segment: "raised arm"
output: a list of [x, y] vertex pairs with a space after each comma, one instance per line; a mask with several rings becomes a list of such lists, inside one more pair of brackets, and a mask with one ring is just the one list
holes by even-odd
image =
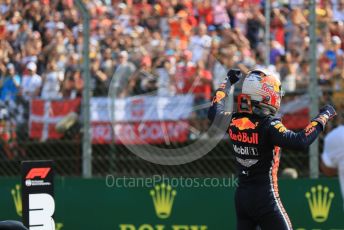
[[303, 150], [313, 143], [313, 142], [324, 129], [327, 122], [335, 116], [336, 112], [332, 106], [326, 104], [320, 111], [319, 115], [313, 119], [307, 127], [301, 131], [296, 133], [288, 129], [284, 126], [280, 120], [276, 119], [271, 122], [269, 126], [268, 130], [270, 137], [270, 139], [274, 145], [284, 148], [295, 149]]
[[230, 115], [230, 113], [226, 112], [225, 111], [225, 100], [224, 100], [229, 94], [231, 86], [238, 82], [242, 76], [242, 74], [240, 70], [234, 69], [230, 69], [227, 74], [227, 76], [224, 81], [216, 91], [212, 101], [212, 103], [208, 111], [208, 119], [212, 121], [214, 121], [215, 117], [220, 118], [222, 118]]

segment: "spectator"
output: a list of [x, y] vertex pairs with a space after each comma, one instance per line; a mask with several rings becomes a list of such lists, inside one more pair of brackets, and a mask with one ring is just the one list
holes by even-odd
[[79, 62], [80, 58], [79, 54], [74, 53], [70, 55], [68, 59], [67, 64], [65, 68], [65, 74], [66, 76], [68, 72], [73, 71], [79, 68], [80, 66]]
[[331, 69], [330, 71], [331, 64], [331, 60], [327, 58], [327, 57], [323, 55], [319, 60], [318, 63], [319, 63], [318, 65], [319, 67], [318, 68], [319, 84], [326, 85], [327, 85], [330, 83], [331, 77]]
[[232, 3], [232, 5], [228, 9], [231, 14], [232, 14], [232, 18], [230, 18], [231, 25], [237, 29], [240, 30], [241, 33], [246, 34], [247, 32], [246, 24], [247, 22], [247, 13], [245, 8], [242, 8], [235, 5], [237, 4]]
[[43, 76], [43, 84], [41, 97], [44, 99], [57, 99], [61, 98], [60, 87], [62, 81], [64, 76], [57, 71], [57, 66], [55, 61], [50, 61], [47, 66], [47, 71]]
[[82, 91], [84, 83], [82, 78], [81, 73], [79, 69], [74, 69], [66, 73], [64, 80], [62, 84], [62, 94], [63, 98], [68, 98], [73, 99], [82, 95]]
[[110, 48], [106, 48], [103, 53], [100, 65], [100, 69], [105, 73], [108, 79], [109, 79], [113, 76], [115, 64], [115, 61], [113, 57], [112, 49]]
[[118, 13], [115, 15], [118, 15], [117, 20], [119, 21], [120, 25], [122, 28], [126, 28], [128, 26], [129, 22], [130, 16], [128, 12], [128, 8], [126, 4], [125, 3], [121, 3], [117, 5], [117, 9]]
[[192, 55], [191, 51], [187, 50], [184, 50], [180, 60], [177, 65], [176, 70], [175, 79], [176, 89], [178, 94], [183, 94], [190, 93], [190, 89], [192, 82], [192, 76], [194, 75], [195, 71], [195, 64], [192, 60]]
[[333, 9], [331, 10], [333, 11], [332, 16], [332, 20], [335, 21], [339, 21], [337, 22], [342, 21], [343, 23], [344, 19], [344, 1], [342, 0], [332, 0]]
[[223, 26], [225, 26], [223, 27], [230, 26], [229, 14], [228, 16], [226, 9], [226, 4], [224, 0], [215, 0], [217, 1], [213, 1], [213, 9], [214, 25], [216, 25], [218, 27]]
[[210, 71], [211, 70], [213, 78], [213, 83], [212, 88], [214, 89], [220, 85], [220, 84], [224, 79], [226, 75], [226, 71], [223, 64], [217, 59], [220, 58], [221, 54], [219, 53], [219, 49], [220, 43], [217, 41], [213, 41], [212, 44], [210, 52], [210, 55], [208, 61]]
[[270, 63], [274, 65], [276, 64], [276, 58], [277, 60], [280, 56], [285, 54], [284, 52], [284, 48], [282, 46], [278, 41], [274, 40], [272, 41], [271, 42], [270, 60]]
[[175, 40], [176, 44], [182, 48], [180, 49], [186, 49], [187, 47], [188, 41], [192, 28], [187, 19], [188, 13], [183, 10], [182, 10], [178, 12], [178, 13], [175, 18], [173, 13], [171, 13], [173, 17], [171, 18], [169, 22], [170, 28], [170, 34], [171, 38]]
[[128, 52], [126, 51], [121, 51], [118, 58], [119, 65], [117, 67], [113, 77], [114, 81], [114, 86], [116, 90], [116, 96], [121, 98], [129, 96], [129, 91], [128, 84], [133, 74], [136, 70], [136, 68], [132, 62], [128, 61]]
[[138, 24], [138, 19], [136, 17], [132, 16], [130, 19], [128, 24], [123, 31], [123, 34], [126, 35], [130, 35], [135, 33], [136, 34], [139, 36], [143, 33], [144, 29], [144, 28], [139, 25]]
[[5, 40], [0, 39], [0, 60], [5, 62], [6, 64], [9, 61], [9, 57], [13, 55], [14, 53], [14, 51], [10, 44], [10, 43]]
[[152, 61], [149, 56], [146, 56], [142, 58], [140, 71], [136, 73], [138, 73], [137, 77], [137, 82], [140, 88], [139, 90], [142, 94], [151, 93], [157, 90], [157, 76], [153, 75], [152, 72]]
[[21, 80], [20, 76], [16, 73], [15, 67], [12, 63], [8, 63], [10, 64], [7, 64], [7, 73], [1, 83], [2, 83], [1, 92], [1, 100], [3, 101], [10, 100], [15, 101], [17, 94], [18, 94], [21, 81]]
[[10, 6], [11, 0], [5, 0], [7, 1], [2, 1], [0, 4], [0, 11], [1, 15], [6, 15], [10, 10]]
[[94, 96], [102, 96], [107, 95], [108, 80], [108, 76], [100, 69], [100, 62], [98, 59], [94, 59], [91, 64], [90, 74], [91, 76], [91, 87]]
[[308, 86], [310, 81], [310, 76], [309, 67], [308, 63], [304, 60], [302, 60], [302, 62], [300, 64], [298, 71], [297, 71], [298, 73], [296, 77], [296, 87], [299, 89], [307, 89]]
[[[344, 141], [344, 126], [342, 123], [340, 126], [328, 133], [325, 139], [324, 145], [324, 149], [323, 153], [321, 157], [320, 167], [323, 173], [328, 176], [333, 176], [338, 174], [342, 192], [343, 197], [344, 199], [344, 151], [342, 146]], [[343, 205], [344, 208], [344, 202]]]
[[212, 80], [212, 75], [210, 71], [209, 71], [205, 68], [205, 64], [203, 61], [199, 61], [196, 66], [194, 75], [192, 77], [192, 84], [191, 88], [194, 95], [198, 103], [198, 104], [202, 104], [206, 103], [211, 100]]
[[284, 15], [279, 11], [281, 10], [277, 8], [273, 8], [275, 9], [272, 9], [271, 29], [271, 36], [272, 36], [274, 40], [276, 40], [279, 44], [284, 45], [285, 43], [284, 36], [285, 38], [285, 33], [284, 29], [286, 24], [287, 24], [287, 20]]
[[204, 1], [198, 1], [197, 5], [198, 17], [199, 22], [204, 23], [208, 26], [213, 25], [214, 16], [212, 12], [213, 10], [211, 4], [211, 0], [206, 0]]
[[195, 63], [202, 60], [205, 61], [208, 57], [211, 44], [211, 38], [207, 33], [207, 28], [205, 24], [200, 24], [198, 28], [198, 30], [197, 35], [191, 37], [190, 40], [190, 44], [188, 49], [191, 50], [193, 56], [192, 61]]
[[164, 57], [162, 57], [157, 60], [156, 65], [156, 76], [158, 76], [158, 80], [157, 84], [158, 88], [158, 96], [171, 96], [175, 94], [176, 90], [172, 81], [173, 81], [174, 75], [173, 77], [172, 65], [171, 61]]
[[336, 67], [337, 61], [338, 56], [342, 56], [344, 53], [342, 49], [341, 48], [341, 39], [337, 36], [333, 36], [332, 35], [331, 40], [329, 47], [324, 53], [324, 54], [331, 62], [331, 64], [330, 69], [332, 70]]
[[[197, 108], [195, 114], [197, 116], [193, 117], [199, 122], [192, 122], [192, 124], [197, 130], [204, 131], [208, 128], [208, 122], [207, 118], [208, 108], [204, 106], [209, 102], [211, 97], [212, 81], [212, 76], [210, 71], [206, 70], [204, 62], [199, 61], [196, 66], [194, 74], [192, 77], [192, 85], [190, 90], [194, 95], [194, 106]], [[192, 139], [192, 134], [191, 137]]]
[[19, 23], [22, 19], [20, 12], [16, 11], [13, 14], [13, 16], [9, 21], [6, 26], [6, 29], [9, 33], [10, 40], [11, 39], [15, 38], [20, 27]]
[[337, 92], [343, 90], [344, 88], [342, 85], [344, 82], [343, 83], [344, 77], [344, 57], [343, 55], [338, 57], [336, 68], [333, 71], [333, 79], [334, 79], [333, 83], [334, 91]]
[[39, 96], [42, 84], [42, 80], [40, 75], [36, 74], [37, 69], [37, 65], [33, 62], [29, 62], [26, 67], [28, 72], [28, 73], [23, 76], [21, 84], [21, 94], [24, 98], [24, 99], [28, 101], [31, 99]]
[[290, 20], [287, 22], [285, 30], [286, 32], [286, 39], [285, 37], [286, 43], [286, 47], [288, 50], [295, 49], [301, 49], [299, 48], [302, 47], [303, 38], [299, 36], [303, 30], [307, 28], [305, 27], [309, 25], [305, 17], [302, 12], [302, 9], [298, 8], [293, 8], [290, 14]]
[[260, 40], [259, 33], [263, 26], [265, 22], [265, 18], [262, 14], [257, 7], [253, 7], [251, 11], [246, 14], [248, 14], [247, 25], [247, 32], [246, 36], [250, 43], [250, 45], [252, 49], [256, 49]]

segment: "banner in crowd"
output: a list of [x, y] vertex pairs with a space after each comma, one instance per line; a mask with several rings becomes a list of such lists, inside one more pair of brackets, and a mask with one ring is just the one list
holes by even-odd
[[[95, 144], [105, 144], [110, 143], [114, 140], [116, 144], [122, 143], [120, 144], [158, 144], [172, 142], [183, 142], [187, 141], [188, 137], [189, 129], [189, 125], [187, 121], [147, 121], [142, 123], [136, 122], [128, 122], [116, 123], [113, 130], [112, 123], [106, 122], [92, 122], [92, 142]], [[112, 139], [114, 135], [116, 137]]]
[[[188, 119], [191, 115], [193, 103], [193, 95], [189, 94], [190, 95], [177, 95], [172, 97], [150, 96], [138, 96], [121, 99], [112, 100], [108, 98], [97, 97], [91, 99], [91, 118], [92, 122], [109, 122], [113, 121], [120, 122], [132, 122], [155, 121], [175, 121]], [[113, 114], [111, 112], [113, 108]]]
[[[92, 230], [96, 229], [107, 230], [212, 230], [235, 229], [236, 219], [234, 204], [234, 194], [237, 181], [235, 177], [221, 178], [165, 178], [157, 175], [153, 178], [134, 178], [109, 176], [105, 179], [86, 179], [69, 178], [55, 179], [55, 202], [56, 206], [54, 219], [56, 224], [56, 230]], [[285, 208], [288, 213], [295, 230], [344, 230], [344, 217], [343, 202], [338, 179], [297, 179], [293, 180], [280, 180], [280, 196]], [[15, 219], [20, 220], [23, 213], [21, 195], [20, 179], [0, 179], [0, 201], [1, 205], [0, 220]]]
[[[186, 142], [188, 135], [188, 124], [187, 119], [191, 117], [193, 102], [193, 95], [178, 95], [171, 97], [145, 96], [139, 96], [122, 99], [112, 100], [108, 98], [91, 98], [92, 143], [103, 144], [112, 142], [126, 144], [156, 144], [172, 142]], [[114, 119], [116, 122], [112, 122]]]
[[[92, 142], [102, 144], [111, 143], [114, 139], [116, 143], [131, 144], [141, 144], [145, 143], [156, 144], [169, 142], [183, 142], [187, 140], [188, 130], [188, 120], [191, 115], [193, 107], [193, 95], [178, 95], [173, 97], [141, 96], [122, 99], [117, 99], [113, 101], [105, 97], [91, 98], [91, 114]], [[43, 140], [60, 138], [62, 134], [58, 132], [58, 124], [63, 118], [68, 125], [69, 120], [65, 118], [73, 112], [78, 112], [80, 105], [80, 99], [52, 101], [46, 101], [38, 99], [33, 99], [30, 105], [30, 119], [29, 123], [30, 129], [30, 137]], [[114, 130], [112, 130], [113, 118], [116, 120]]]

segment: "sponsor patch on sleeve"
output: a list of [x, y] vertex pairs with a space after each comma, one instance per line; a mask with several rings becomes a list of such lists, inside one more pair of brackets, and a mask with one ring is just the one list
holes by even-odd
[[316, 130], [315, 126], [319, 123], [315, 121], [312, 121], [305, 129], [305, 135], [307, 136], [314, 132]]
[[276, 129], [281, 133], [283, 133], [287, 131], [287, 129], [281, 122], [277, 121], [271, 123], [274, 127]]
[[217, 103], [219, 103], [224, 97], [225, 99], [225, 92], [221, 91], [217, 91], [216, 94], [213, 99], [212, 104]]

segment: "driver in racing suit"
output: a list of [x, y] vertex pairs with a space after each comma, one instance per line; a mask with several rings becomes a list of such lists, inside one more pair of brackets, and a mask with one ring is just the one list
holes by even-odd
[[336, 115], [334, 108], [329, 105], [324, 106], [320, 111], [319, 115], [314, 118], [304, 130], [296, 133], [288, 129], [282, 124], [281, 119], [275, 117], [280, 105], [280, 101], [282, 96], [281, 83], [277, 77], [262, 70], [254, 70], [248, 73], [243, 82], [242, 92], [238, 97], [238, 111], [232, 114], [225, 111], [225, 98], [229, 95], [230, 87], [242, 78], [243, 74], [238, 70], [230, 69], [225, 80], [216, 91], [213, 101], [208, 113], [209, 119], [214, 122], [219, 118], [223, 120], [229, 120], [227, 133], [230, 137], [233, 148], [239, 182], [235, 194], [235, 204], [238, 230], [254, 230], [258, 226], [263, 230], [269, 230], [273, 229], [284, 230], [292, 229], [291, 223], [279, 197], [277, 181], [277, 173], [279, 165], [280, 155], [280, 148], [297, 149], [301, 150], [307, 148], [318, 136], [324, 129], [327, 122]]

